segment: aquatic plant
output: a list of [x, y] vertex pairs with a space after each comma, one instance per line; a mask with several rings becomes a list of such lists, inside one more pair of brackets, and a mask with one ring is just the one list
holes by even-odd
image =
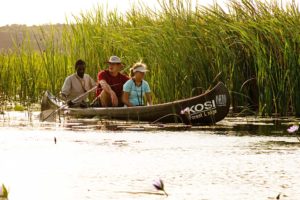
[[16, 104], [14, 108], [15, 111], [23, 111], [26, 109], [21, 105]]
[[162, 180], [160, 179], [158, 179], [154, 181], [153, 184], [153, 185], [157, 190], [162, 191], [163, 191], [166, 196], [168, 196], [168, 195], [165, 190], [164, 188], [164, 184]]
[[280, 193], [276, 196], [276, 200], [280, 200], [281, 193]]
[[192, 7], [191, 0], [158, 0], [160, 7], [157, 11], [151, 10], [144, 4], [132, 7], [126, 14], [122, 15], [114, 11], [104, 14], [105, 10], [101, 7], [96, 7], [92, 10], [74, 17], [76, 22], [60, 26], [47, 26], [25, 31], [23, 39], [15, 35], [15, 48], [0, 53], [0, 92], [4, 97], [24, 102], [38, 102], [41, 92], [48, 89], [55, 94], [59, 93], [65, 77], [73, 71], [73, 63], [80, 58], [84, 59], [87, 63], [87, 72], [95, 79], [98, 71], [106, 67], [104, 63], [110, 55], [119, 55], [125, 64], [125, 71], [130, 68], [130, 65], [141, 59], [149, 66], [150, 72], [145, 77], [151, 86], [154, 103], [162, 103], [192, 96], [197, 92], [197, 88], [208, 88], [215, 82], [220, 80], [224, 82], [231, 92], [231, 103], [234, 109], [240, 106], [258, 111], [259, 115], [295, 115], [300, 116], [300, 76], [300, 53], [299, 20], [300, 12], [299, 5], [292, 1], [284, 7], [279, 1], [264, 2], [259, 0], [248, 1], [240, 0], [230, 0], [226, 9], [216, 4], [206, 7]]
[[0, 188], [0, 198], [8, 198], [8, 191], [4, 184], [2, 184]]
[[293, 133], [297, 131], [298, 131], [299, 127], [298, 125], [294, 125], [290, 127], [286, 130], [290, 133]]
[[[299, 129], [299, 125], [294, 125], [290, 127], [286, 130], [290, 133], [292, 133], [296, 134], [296, 133]], [[300, 138], [297, 136], [296, 136], [299, 141], [300, 143]]]

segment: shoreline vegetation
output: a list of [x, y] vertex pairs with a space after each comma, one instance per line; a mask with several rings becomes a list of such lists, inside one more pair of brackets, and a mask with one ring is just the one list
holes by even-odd
[[[248, 112], [261, 116], [300, 116], [300, 36], [300, 8], [293, 0], [283, 8], [279, 0], [268, 3], [257, 0], [250, 1], [242, 0], [231, 0], [225, 10], [216, 4], [210, 7], [191, 7], [191, 2], [187, 0], [183, 1], [175, 0], [166, 1], [158, 0], [162, 9], [158, 11], [151, 10], [145, 5], [135, 6], [123, 16], [114, 11], [104, 15], [104, 9], [99, 7], [75, 17], [76, 23], [68, 23], [64, 24], [28, 27], [23, 26], [10, 34], [12, 42], [8, 47], [0, 49], [0, 109], [4, 111], [8, 102], [17, 102], [25, 107], [38, 103], [44, 90], [49, 90], [54, 94], [58, 95], [65, 77], [74, 72], [73, 66], [75, 61], [80, 58], [88, 63], [87, 71], [95, 80], [98, 71], [106, 67], [104, 63], [109, 56], [114, 55], [120, 56], [125, 64], [125, 72], [128, 72], [132, 64], [142, 59], [149, 67], [150, 72], [145, 76], [152, 89], [154, 103], [161, 103], [190, 97], [212, 86], [218, 81], [223, 81], [230, 91], [233, 112]], [[10, 27], [1, 27], [0, 32], [4, 33]]]

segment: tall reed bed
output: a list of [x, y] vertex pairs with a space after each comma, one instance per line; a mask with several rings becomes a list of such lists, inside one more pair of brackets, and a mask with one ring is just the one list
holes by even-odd
[[69, 57], [63, 48], [60, 35], [61, 30], [57, 27], [45, 27], [44, 28], [32, 29], [33, 28], [24, 29], [11, 36], [14, 44], [12, 49], [1, 51], [0, 56], [0, 94], [2, 101], [18, 101], [25, 105], [38, 102], [43, 91], [50, 90], [57, 94], [58, 94], [65, 76], [72, 72], [72, 67], [69, 62]]
[[[198, 92], [199, 87], [205, 89], [211, 86], [217, 75], [222, 74], [216, 78], [225, 82], [231, 92], [233, 106], [246, 105], [258, 110], [260, 115], [270, 115], [274, 113], [282, 115], [294, 114], [300, 115], [299, 97], [300, 85], [299, 75], [300, 65], [300, 13], [298, 5], [294, 1], [282, 8], [280, 2], [265, 3], [258, 1], [234, 0], [230, 1], [227, 8], [223, 8], [216, 4], [209, 7], [192, 7], [190, 0], [182, 1], [177, 0], [165, 1], [159, 0], [160, 8], [156, 11], [150, 9], [143, 5], [135, 6], [123, 16], [115, 11], [105, 14], [104, 9], [99, 7], [75, 17], [76, 23], [68, 23], [63, 27], [54, 27], [36, 31], [30, 42], [23, 40], [22, 45], [0, 55], [1, 67], [1, 84], [0, 93], [13, 98], [17, 93], [23, 99], [31, 99], [36, 102], [41, 91], [48, 89], [57, 94], [65, 77], [73, 71], [73, 63], [79, 58], [85, 59], [88, 64], [87, 72], [95, 78], [98, 71], [106, 67], [104, 63], [110, 55], [119, 55], [125, 63], [125, 72], [135, 62], [142, 60], [147, 64], [150, 70], [146, 77], [150, 84], [155, 98], [156, 103], [170, 101], [191, 96]], [[32, 40], [38, 44], [38, 48], [32, 49]]]

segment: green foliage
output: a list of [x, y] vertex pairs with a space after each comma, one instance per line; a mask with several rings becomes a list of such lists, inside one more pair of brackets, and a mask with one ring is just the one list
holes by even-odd
[[21, 105], [17, 104], [16, 106], [15, 104], [14, 110], [17, 111], [23, 111], [26, 109]]
[[0, 198], [4, 198], [7, 199], [8, 197], [8, 191], [4, 184], [2, 184], [0, 190]]
[[[283, 115], [293, 114], [300, 115], [300, 80], [299, 76], [300, 54], [300, 13], [299, 8], [294, 1], [285, 7], [281, 7], [280, 1], [268, 3], [260, 1], [231, 0], [226, 11], [217, 4], [210, 7], [200, 7], [192, 8], [189, 0], [182, 1], [176, 0], [166, 1], [160, 0], [161, 9], [154, 11], [143, 5], [133, 7], [125, 15], [121, 15], [114, 11], [105, 15], [103, 8], [99, 7], [75, 17], [77, 23], [68, 23], [64, 26], [41, 28], [21, 39], [16, 38], [15, 49], [0, 53], [0, 92], [9, 97], [16, 97], [20, 100], [32, 102], [36, 102], [43, 90], [49, 89], [57, 95], [66, 76], [72, 73], [75, 61], [80, 58], [85, 60], [88, 64], [87, 72], [95, 79], [98, 71], [106, 67], [104, 63], [110, 55], [119, 55], [126, 64], [125, 69], [127, 73], [130, 66], [141, 59], [147, 64], [150, 72], [145, 76], [151, 86], [155, 103], [165, 102], [192, 96], [194, 91], [198, 88], [208, 88], [218, 73], [222, 72], [218, 79], [224, 81], [231, 91], [233, 106], [245, 105], [259, 103], [258, 107], [260, 115], [269, 115], [276, 113]], [[256, 94], [258, 101], [253, 103]]]

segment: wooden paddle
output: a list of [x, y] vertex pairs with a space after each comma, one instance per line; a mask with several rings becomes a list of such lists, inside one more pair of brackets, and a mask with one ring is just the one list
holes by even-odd
[[[75, 103], [80, 99], [89, 93], [95, 90], [98, 86], [97, 85], [95, 86], [89, 90], [82, 94], [70, 101], [73, 103]], [[51, 116], [56, 113], [60, 110], [68, 106], [68, 104], [66, 104], [59, 107], [59, 108], [55, 110], [46, 117], [45, 118], [41, 120], [43, 122], [49, 118]]]

